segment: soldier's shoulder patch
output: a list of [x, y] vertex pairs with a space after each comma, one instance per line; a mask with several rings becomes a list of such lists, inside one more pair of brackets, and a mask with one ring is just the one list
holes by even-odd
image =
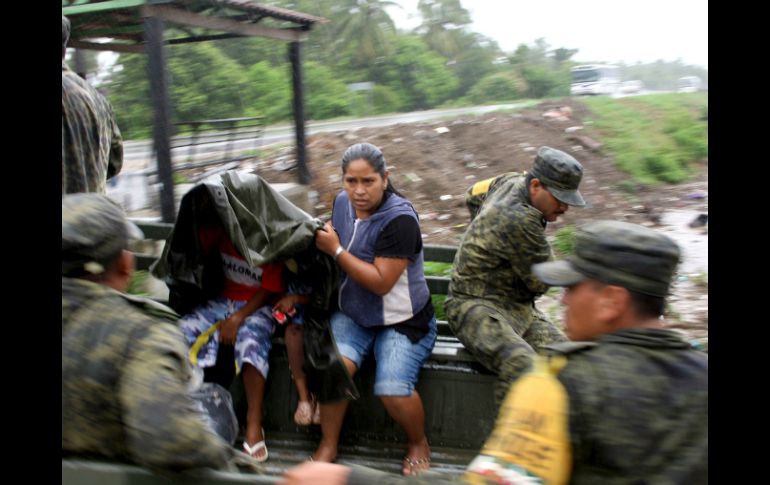
[[586, 350], [597, 346], [597, 343], [593, 342], [573, 342], [569, 341], [567, 342], [562, 342], [546, 345], [545, 348], [548, 352], [563, 354], [569, 354], [578, 352]]
[[124, 293], [120, 295], [130, 304], [145, 313], [157, 317], [176, 322], [180, 317], [172, 308], [150, 299]]

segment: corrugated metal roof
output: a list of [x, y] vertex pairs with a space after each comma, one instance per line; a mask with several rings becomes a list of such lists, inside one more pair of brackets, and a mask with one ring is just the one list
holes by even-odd
[[213, 0], [213, 3], [220, 4], [231, 8], [258, 13], [267, 16], [282, 20], [298, 23], [308, 24], [329, 22], [324, 18], [315, 16], [278, 7], [261, 4], [248, 0]]
[[[62, 14], [68, 16], [73, 24], [73, 39], [104, 37], [140, 41], [143, 31], [143, 8], [148, 7], [159, 7], [189, 13], [201, 18], [226, 19], [246, 25], [256, 25], [267, 18], [280, 23], [271, 27], [289, 30], [310, 30], [314, 24], [329, 22], [325, 18], [274, 6], [267, 5], [249, 0], [62, 0]], [[211, 30], [219, 30], [213, 23]], [[282, 21], [290, 24], [280, 25]]]

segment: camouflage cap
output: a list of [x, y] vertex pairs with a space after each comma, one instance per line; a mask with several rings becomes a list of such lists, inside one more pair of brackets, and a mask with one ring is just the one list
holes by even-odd
[[72, 276], [85, 273], [98, 274], [103, 272], [106, 266], [123, 249], [127, 248], [129, 239], [143, 239], [143, 233], [137, 226], [126, 219], [122, 209], [114, 202], [104, 195], [93, 193], [78, 193], [62, 196], [62, 275]]
[[626, 288], [633, 291], [651, 296], [664, 297], [668, 294], [670, 284], [680, 258], [680, 249], [674, 241], [661, 233], [639, 225], [616, 221], [599, 221], [584, 225], [576, 231], [575, 244], [575, 253], [564, 260], [533, 265], [532, 269], [535, 275], [546, 284], [554, 286], [571, 286], [585, 279], [592, 279]]
[[64, 16], [62, 16], [62, 47], [66, 47], [68, 41], [70, 36], [70, 21]]
[[560, 201], [571, 206], [583, 207], [587, 204], [578, 190], [583, 174], [583, 167], [577, 160], [565, 152], [544, 146], [539, 149], [531, 171], [532, 175], [542, 182], [553, 196]]

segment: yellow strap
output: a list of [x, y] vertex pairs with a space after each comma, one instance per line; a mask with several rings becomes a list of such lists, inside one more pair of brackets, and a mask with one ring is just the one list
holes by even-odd
[[556, 375], [566, 363], [566, 358], [560, 356], [547, 360], [539, 356], [535, 360], [534, 370], [518, 379], [511, 387], [502, 406], [493, 431], [478, 457], [469, 466], [464, 479], [473, 484], [487, 483], [492, 477], [504, 478], [513, 482], [526, 478], [551, 485], [566, 484], [570, 478], [572, 463], [572, 453], [569, 435], [569, 407], [568, 394]]
[[193, 365], [197, 365], [198, 359], [198, 354], [200, 350], [209, 340], [213, 334], [218, 328], [222, 321], [220, 320], [215, 323], [198, 337], [191, 347], [189, 351], [189, 360]]
[[[189, 360], [193, 365], [197, 365], [198, 359], [198, 354], [201, 348], [206, 344], [222, 322], [221, 320], [215, 323], [198, 337], [191, 347], [188, 354]], [[236, 375], [240, 373], [240, 369], [236, 358], [235, 363]]]
[[488, 179], [478, 182], [472, 186], [471, 195], [474, 196], [488, 192], [490, 185], [494, 181], [496, 177], [493, 177]]

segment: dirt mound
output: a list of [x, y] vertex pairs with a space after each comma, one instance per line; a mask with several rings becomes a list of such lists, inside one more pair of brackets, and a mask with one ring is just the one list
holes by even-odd
[[[492, 113], [480, 116], [467, 116], [442, 122], [426, 122], [312, 135], [308, 140], [309, 166], [314, 176], [310, 186], [318, 193], [317, 215], [322, 216], [330, 212], [333, 199], [341, 187], [340, 157], [350, 144], [366, 141], [379, 146], [385, 155], [395, 187], [412, 201], [420, 214], [425, 243], [431, 244], [458, 244], [468, 222], [468, 214], [464, 204], [464, 193], [472, 183], [509, 171], [524, 171], [530, 168], [538, 147], [546, 145], [570, 153], [584, 165], [585, 175], [580, 190], [591, 204], [591, 208], [572, 208], [557, 222], [549, 225], [549, 234], [566, 224], [575, 224], [598, 219], [624, 220], [654, 226], [660, 222], [661, 211], [670, 208], [688, 208], [707, 212], [706, 194], [708, 183], [706, 166], [701, 167], [700, 172], [689, 184], [638, 187], [628, 181], [629, 177], [616, 168], [611, 157], [598, 148], [590, 149], [599, 136], [583, 123], [590, 113], [584, 104], [569, 98], [513, 113]], [[272, 182], [296, 181], [295, 171], [276, 172], [268, 168], [259, 173]], [[272, 161], [268, 158], [263, 165], [270, 166]]]

